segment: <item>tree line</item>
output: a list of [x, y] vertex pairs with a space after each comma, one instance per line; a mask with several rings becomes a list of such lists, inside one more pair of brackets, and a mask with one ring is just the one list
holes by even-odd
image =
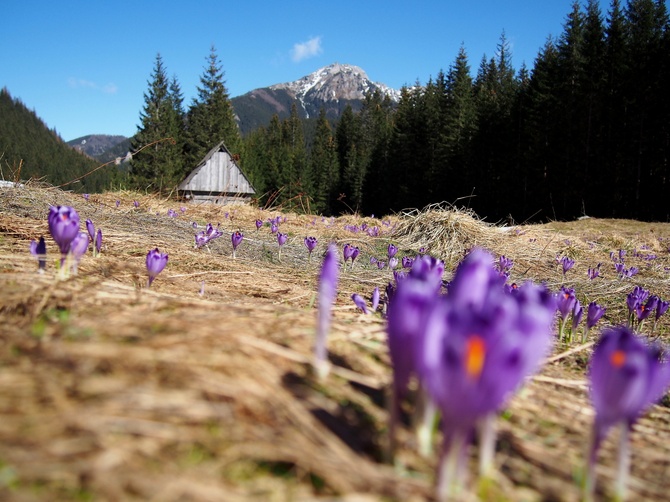
[[667, 9], [664, 0], [612, 0], [605, 14], [596, 0], [588, 0], [584, 6], [575, 1], [558, 38], [548, 38], [535, 59], [533, 68], [513, 69], [510, 45], [503, 32], [493, 58], [482, 57], [474, 77], [465, 47], [461, 47], [453, 63], [423, 85], [404, 86], [398, 104], [378, 93], [367, 95], [360, 113], [347, 109], [335, 124], [328, 121], [324, 112], [315, 120], [301, 122], [294, 107], [289, 118], [273, 117], [270, 123], [240, 138], [218, 60], [213, 49], [197, 97], [186, 113], [177, 80], [168, 80], [159, 55], [141, 117], [142, 122], [134, 143], [139, 147], [170, 136], [175, 142], [161, 142], [132, 159], [131, 180], [158, 189], [174, 186], [222, 138], [231, 152], [239, 155], [241, 167], [255, 187], [261, 204], [277, 204], [327, 214], [354, 211], [379, 214], [444, 201], [471, 208], [489, 220], [535, 221], [589, 216], [665, 220], [670, 218], [665, 196], [669, 187], [670, 112], [668, 96], [670, 46]]

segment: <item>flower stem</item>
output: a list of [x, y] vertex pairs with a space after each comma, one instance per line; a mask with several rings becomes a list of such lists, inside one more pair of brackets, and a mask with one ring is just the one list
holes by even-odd
[[436, 500], [440, 502], [444, 502], [452, 498], [457, 500], [465, 483], [463, 468], [464, 459], [467, 448], [467, 435], [462, 431], [453, 431], [445, 435], [444, 446], [439, 465], [438, 476], [436, 491]]
[[621, 422], [620, 430], [619, 447], [618, 470], [616, 489], [615, 500], [620, 501], [625, 500], [626, 496], [628, 481], [630, 474], [631, 456], [629, 434], [630, 430], [627, 422]]
[[479, 453], [479, 474], [481, 478], [488, 478], [492, 476], [494, 465], [494, 459], [497, 434], [497, 415], [494, 413], [490, 413], [482, 419], [480, 426], [480, 435], [479, 440], [480, 444]]
[[419, 453], [425, 458], [431, 457], [432, 452], [432, 441], [434, 429], [435, 419], [437, 412], [436, 406], [430, 398], [425, 390], [421, 387], [420, 392], [420, 401], [418, 407], [419, 420], [416, 429], [416, 433]]

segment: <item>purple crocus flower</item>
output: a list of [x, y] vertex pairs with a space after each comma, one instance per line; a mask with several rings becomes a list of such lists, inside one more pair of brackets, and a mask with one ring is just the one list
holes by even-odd
[[600, 268], [602, 264], [598, 263], [596, 267], [591, 268], [591, 267], [588, 268], [587, 273], [589, 279], [592, 280], [600, 276]]
[[92, 220], [88, 219], [85, 222], [88, 233], [92, 242], [95, 238], [95, 228], [93, 223]]
[[398, 265], [398, 260], [394, 255], [393, 257], [389, 258], [388, 265], [391, 270], [395, 269]]
[[278, 231], [278, 225], [276, 222], [272, 221], [270, 229], [272, 234], [276, 234]]
[[497, 266], [499, 272], [504, 275], [509, 276], [509, 272], [513, 267], [514, 263], [512, 259], [509, 258], [502, 254], [498, 259]]
[[393, 257], [397, 254], [398, 250], [397, 246], [393, 245], [395, 244], [390, 243], [388, 246], [387, 251], [388, 257], [389, 259]]
[[332, 311], [332, 305], [336, 297], [339, 272], [338, 268], [337, 251], [335, 245], [331, 243], [324, 258], [319, 278], [318, 295], [318, 313], [315, 346], [315, 357], [313, 366], [317, 375], [320, 379], [324, 379], [327, 375], [329, 371], [329, 364], [327, 360], [327, 347], [326, 343], [331, 321]]
[[572, 314], [572, 328], [570, 336], [570, 342], [573, 339], [573, 335], [577, 333], [578, 326], [581, 321], [583, 316], [584, 310], [581, 304], [577, 298], [573, 307]]
[[135, 208], [139, 208], [140, 204], [137, 200], [135, 200], [133, 201], [133, 205]]
[[69, 255], [72, 256], [72, 266], [74, 274], [76, 274], [78, 266], [80, 260], [86, 252], [88, 248], [90, 242], [89, 235], [83, 232], [79, 232], [72, 241], [70, 247]]
[[30, 244], [30, 250], [31, 254], [37, 258], [38, 262], [38, 269], [40, 273], [43, 273], [46, 267], [46, 245], [44, 237], [40, 235], [39, 241], [32, 240]]
[[279, 232], [277, 234], [277, 240], [279, 249], [278, 254], [278, 260], [281, 261], [281, 251], [282, 247], [286, 242], [288, 238], [288, 234]]
[[120, 200], [116, 200], [116, 202], [115, 203], [117, 208], [120, 206], [121, 202]]
[[353, 247], [351, 244], [347, 243], [343, 246], [343, 257], [345, 264], [352, 257], [353, 251]]
[[531, 283], [524, 284], [512, 294], [506, 293], [500, 275], [493, 266], [493, 256], [480, 249], [474, 249], [458, 267], [450, 284], [448, 295], [436, 303], [427, 316], [423, 336], [419, 346], [418, 369], [422, 382], [441, 411], [444, 438], [442, 460], [438, 483], [438, 500], [445, 499], [458, 486], [467, 446], [473, 437], [477, 424], [483, 420], [480, 469], [486, 474], [491, 467], [495, 443], [492, 419], [508, 398], [522, 383], [525, 377], [534, 372], [550, 349], [552, 342], [553, 321], [556, 305], [553, 296], [544, 289]]
[[656, 304], [655, 314], [653, 324], [651, 330], [651, 335], [653, 335], [659, 319], [668, 309], [670, 306], [670, 302], [663, 300], [659, 298]]
[[414, 260], [412, 257], [408, 256], [403, 256], [401, 262], [403, 268], [411, 268]]
[[154, 249], [149, 251], [146, 257], [146, 266], [149, 278], [147, 287], [150, 287], [154, 280], [158, 275], [166, 266], [168, 262], [168, 253], [160, 253], [159, 248]]
[[88, 202], [90, 198], [90, 194], [86, 193], [84, 193], [83, 196], [84, 199]]
[[311, 260], [312, 253], [316, 247], [318, 243], [318, 241], [315, 237], [311, 236], [309, 236], [304, 238], [304, 244], [308, 251], [308, 261], [312, 261]]
[[638, 320], [640, 324], [650, 316], [652, 312], [656, 309], [658, 301], [658, 297], [655, 295], [650, 295], [647, 299], [646, 303], [640, 303], [636, 306], [635, 313]]
[[590, 450], [586, 490], [589, 495], [594, 489], [595, 467], [598, 449], [610, 428], [620, 423], [621, 429], [619, 449], [619, 472], [616, 490], [617, 500], [624, 500], [629, 470], [630, 447], [628, 437], [633, 425], [647, 408], [662, 397], [670, 382], [670, 361], [663, 360], [661, 347], [649, 343], [627, 327], [620, 326], [606, 329], [592, 354], [589, 371], [590, 395], [596, 414], [593, 429], [593, 437]]
[[65, 257], [69, 251], [72, 240], [76, 237], [79, 232], [80, 220], [78, 213], [74, 208], [67, 206], [51, 206], [48, 218], [48, 224], [51, 235], [61, 251], [62, 258], [61, 263], [63, 262]]
[[263, 221], [259, 219], [256, 219], [255, 221], [255, 225], [258, 232], [263, 225]]
[[570, 269], [572, 269], [575, 263], [574, 260], [573, 260], [566, 256], [564, 256], [561, 260], [561, 261], [562, 268], [564, 276]]
[[236, 250], [237, 248], [241, 243], [244, 237], [242, 232], [240, 231], [235, 231], [235, 232], [231, 234], [231, 239], [233, 250], [233, 257], [235, 260], [236, 256]]
[[96, 255], [99, 255], [101, 251], [102, 245], [102, 234], [101, 229], [98, 229], [95, 240], [95, 251]]
[[582, 335], [581, 343], [585, 343], [587, 339], [589, 331], [593, 328], [602, 317], [606, 311], [605, 307], [600, 306], [593, 300], [587, 307], [586, 321], [586, 325]]
[[380, 292], [378, 287], [375, 287], [375, 288], [372, 293], [372, 305], [371, 307], [373, 312], [377, 312], [376, 311], [379, 305], [380, 297]]
[[352, 269], [356, 259], [359, 255], [360, 251], [358, 247], [356, 246], [352, 246], [351, 251], [351, 262]]
[[351, 297], [352, 300], [358, 309], [360, 309], [364, 314], [368, 314], [369, 313], [366, 302], [364, 298], [358, 294], [354, 293]]

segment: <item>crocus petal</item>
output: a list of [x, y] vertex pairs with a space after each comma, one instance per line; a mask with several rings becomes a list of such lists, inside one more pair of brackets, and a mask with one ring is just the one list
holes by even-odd
[[364, 298], [359, 295], [355, 293], [353, 294], [352, 294], [351, 298], [356, 306], [358, 308], [365, 314], [366, 314], [370, 313], [368, 311], [366, 302]]
[[336, 297], [339, 274], [339, 270], [337, 256], [337, 250], [334, 244], [330, 244], [324, 258], [319, 278], [318, 293], [318, 308], [317, 329], [315, 345], [315, 368], [320, 377], [324, 377], [327, 372], [327, 347], [326, 343], [331, 321], [332, 311], [332, 305]]

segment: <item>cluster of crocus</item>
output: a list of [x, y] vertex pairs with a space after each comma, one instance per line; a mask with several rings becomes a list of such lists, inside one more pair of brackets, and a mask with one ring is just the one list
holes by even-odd
[[317, 238], [312, 236], [309, 236], [304, 238], [304, 244], [308, 251], [308, 261], [312, 261], [311, 260], [312, 253], [317, 246], [318, 242]]
[[[575, 289], [563, 286], [556, 296], [556, 304], [559, 315], [559, 326], [558, 337], [560, 341], [568, 341], [567, 335], [565, 333], [565, 329], [569, 316], [574, 315], [575, 309], [579, 310], [581, 306], [575, 295]], [[572, 331], [569, 336], [570, 340], [572, 337]]]
[[239, 245], [240, 245], [244, 238], [244, 236], [242, 232], [238, 230], [238, 231], [233, 232], [231, 235], [231, 239], [233, 251], [232, 252], [232, 256], [235, 260], [236, 256], [236, 251]]
[[65, 278], [69, 272], [70, 268], [76, 273], [79, 260], [88, 248], [89, 240], [88, 235], [79, 231], [80, 223], [80, 216], [74, 208], [67, 206], [51, 206], [48, 218], [48, 224], [51, 235], [61, 251], [60, 271], [61, 277]]
[[146, 266], [148, 274], [148, 286], [149, 288], [154, 280], [162, 270], [166, 267], [168, 260], [168, 253], [161, 253], [158, 248], [154, 249], [149, 251], [146, 257]]
[[325, 255], [319, 277], [318, 290], [318, 301], [317, 324], [314, 352], [314, 359], [313, 366], [316, 374], [320, 379], [324, 379], [329, 372], [330, 366], [327, 359], [327, 337], [330, 327], [332, 312], [332, 305], [336, 298], [339, 273], [337, 254], [337, 249], [331, 242]]
[[588, 279], [593, 280], [600, 276], [600, 270], [602, 263], [598, 263], [596, 267], [589, 267], [587, 271]]
[[650, 295], [650, 292], [639, 286], [635, 286], [633, 290], [627, 295], [626, 301], [629, 312], [628, 323], [629, 327], [635, 326], [640, 331], [645, 321], [654, 313], [652, 334], [659, 319], [668, 309], [670, 303], [661, 299], [655, 295]]
[[496, 263], [498, 272], [502, 275], [508, 278], [510, 274], [510, 272], [514, 265], [514, 261], [505, 255], [501, 255]]
[[492, 256], [486, 251], [475, 249], [469, 253], [457, 269], [449, 286], [447, 295], [438, 295], [443, 282], [428, 258], [417, 260], [409, 274], [397, 284], [388, 309], [388, 340], [394, 372], [394, 394], [404, 394], [409, 377], [414, 371], [419, 377], [420, 383], [441, 413], [444, 441], [438, 476], [438, 499], [443, 499], [459, 490], [464, 476], [465, 457], [469, 443], [480, 427], [480, 472], [486, 476], [492, 467], [495, 441], [494, 421], [496, 413], [527, 376], [536, 370], [551, 346], [553, 322], [556, 305], [555, 298], [545, 289], [529, 282], [509, 292], [504, 286], [504, 279], [494, 267]]
[[380, 292], [377, 286], [373, 291], [371, 297], [371, 307], [372, 308], [368, 309], [367, 303], [365, 298], [360, 295], [356, 293], [352, 294], [351, 298], [354, 304], [359, 310], [365, 314], [374, 313], [378, 308], [380, 301]]
[[348, 260], [351, 260], [351, 267], [353, 268], [354, 263], [360, 252], [359, 248], [348, 243], [346, 243], [343, 248], [343, 253], [344, 263], [345, 267]]
[[102, 233], [99, 228], [96, 233], [95, 227], [91, 219], [86, 219], [86, 225], [87, 231], [90, 237], [91, 242], [93, 242], [93, 256], [97, 256], [101, 253], [102, 245]]
[[216, 228], [210, 223], [208, 223], [205, 230], [199, 232], [195, 234], [195, 248], [201, 248], [206, 245], [211, 241], [223, 235], [223, 234], [219, 229], [219, 224]]
[[588, 469], [585, 486], [586, 499], [591, 500], [595, 485], [595, 466], [599, 447], [611, 427], [619, 424], [621, 428], [619, 447], [619, 465], [616, 489], [616, 500], [624, 500], [630, 468], [630, 447], [628, 437], [633, 425], [649, 406], [660, 399], [670, 384], [670, 361], [666, 360], [661, 347], [650, 343], [638, 336], [629, 327], [613, 327], [605, 331], [593, 352], [589, 368], [590, 394], [596, 414], [588, 462]]
[[619, 279], [622, 280], [626, 278], [630, 278], [636, 275], [640, 270], [636, 267], [626, 268], [625, 263], [625, 257], [627, 253], [625, 249], [619, 249], [618, 253], [610, 252], [610, 257], [612, 260]]

